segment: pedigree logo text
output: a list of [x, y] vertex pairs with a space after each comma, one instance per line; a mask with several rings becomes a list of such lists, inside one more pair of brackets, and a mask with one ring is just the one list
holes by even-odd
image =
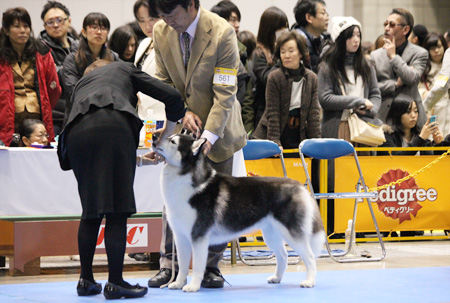
[[[395, 220], [398, 219], [400, 224], [406, 220], [411, 220], [412, 216], [416, 217], [418, 212], [422, 207], [421, 202], [427, 201], [432, 202], [436, 201], [438, 194], [435, 188], [424, 189], [419, 187], [416, 183], [415, 179], [413, 178], [396, 185], [389, 187], [378, 192], [378, 198], [371, 199], [371, 202], [377, 203], [379, 210], [384, 213], [386, 217], [389, 217]], [[390, 170], [381, 176], [377, 183], [377, 186], [381, 186], [405, 177], [409, 175], [409, 173], [400, 169]]]
[[[127, 224], [127, 240], [126, 247], [148, 247], [148, 224], [142, 223], [144, 224]], [[105, 248], [104, 237], [105, 229], [105, 225], [101, 225], [99, 233], [97, 240], [97, 248]]]

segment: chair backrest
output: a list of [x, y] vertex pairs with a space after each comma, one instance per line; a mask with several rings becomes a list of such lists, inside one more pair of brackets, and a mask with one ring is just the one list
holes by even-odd
[[342, 139], [337, 139], [327, 138], [325, 139], [307, 139], [302, 141], [299, 146], [299, 152], [316, 159], [333, 159], [350, 154], [354, 155], [354, 147], [348, 142]]
[[247, 145], [243, 148], [244, 160], [257, 160], [262, 159], [276, 155], [281, 153], [281, 149], [275, 142], [268, 140], [253, 139], [255, 140], [248, 140]]

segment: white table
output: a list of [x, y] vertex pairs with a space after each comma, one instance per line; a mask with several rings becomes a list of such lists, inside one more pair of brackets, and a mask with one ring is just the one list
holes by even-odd
[[[6, 150], [0, 150], [0, 216], [28, 216], [65, 215], [81, 215], [81, 204], [73, 171], [62, 171], [59, 165], [56, 149], [10, 148]], [[160, 174], [164, 164], [160, 164], [156, 166], [149, 166], [137, 167], [134, 186], [137, 212], [162, 212], [163, 204], [160, 188]], [[137, 154], [145, 154], [149, 149], [138, 149]]]

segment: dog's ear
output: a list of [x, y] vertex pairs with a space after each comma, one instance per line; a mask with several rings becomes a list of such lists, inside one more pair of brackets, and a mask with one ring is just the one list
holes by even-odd
[[192, 152], [195, 157], [200, 151], [201, 151], [204, 144], [207, 140], [206, 138], [201, 138], [199, 139], [194, 141], [191, 147]]

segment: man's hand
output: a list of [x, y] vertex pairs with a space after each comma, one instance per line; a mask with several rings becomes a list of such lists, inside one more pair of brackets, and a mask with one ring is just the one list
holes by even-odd
[[395, 37], [393, 36], [392, 35], [391, 39], [387, 38], [384, 38], [385, 45], [384, 43], [383, 47], [386, 51], [387, 56], [391, 59], [396, 55]]
[[193, 133], [197, 133], [197, 129], [200, 132], [202, 129], [202, 123], [201, 119], [197, 115], [190, 111], [186, 111], [185, 117], [183, 119], [183, 128], [184, 128]]

